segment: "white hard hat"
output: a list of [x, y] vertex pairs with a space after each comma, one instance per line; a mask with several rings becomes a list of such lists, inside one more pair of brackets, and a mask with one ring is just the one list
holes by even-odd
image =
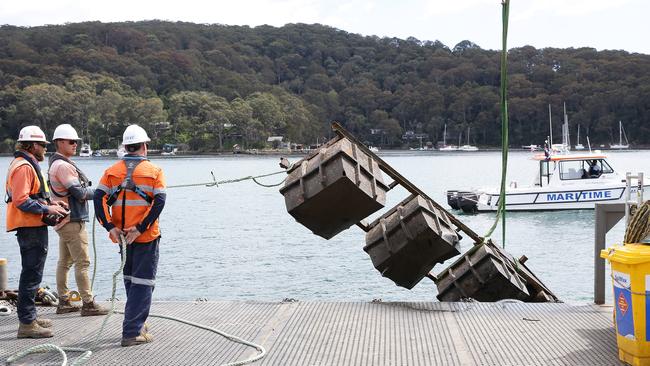
[[80, 140], [76, 131], [70, 124], [62, 124], [58, 126], [57, 126], [54, 132], [53, 139], [55, 142], [57, 139], [76, 140]]
[[20, 130], [19, 136], [17, 140], [19, 142], [41, 142], [50, 143], [46, 140], [45, 133], [37, 126], [32, 126], [28, 126], [24, 127]]
[[125, 145], [143, 143], [151, 141], [146, 132], [143, 128], [137, 125], [129, 125], [125, 130], [123, 136], [122, 144]]

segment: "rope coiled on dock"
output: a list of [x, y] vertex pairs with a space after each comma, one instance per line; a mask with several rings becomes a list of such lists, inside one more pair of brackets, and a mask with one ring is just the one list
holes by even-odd
[[649, 236], [650, 236], [650, 200], [644, 202], [640, 207], [632, 206], [631, 210], [634, 211], [626, 229], [624, 239], [624, 243], [638, 243]]

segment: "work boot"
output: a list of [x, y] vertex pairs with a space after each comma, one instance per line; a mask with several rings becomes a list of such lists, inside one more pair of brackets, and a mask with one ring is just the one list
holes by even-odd
[[153, 336], [149, 333], [145, 333], [141, 332], [141, 334], [135, 337], [131, 338], [122, 338], [121, 343], [121, 347], [126, 347], [144, 344], [145, 343], [149, 343], [153, 341]]
[[74, 305], [67, 299], [63, 299], [59, 298], [59, 303], [57, 307], [56, 314], [62, 314], [80, 311], [81, 307]]
[[144, 322], [144, 324], [142, 328], [140, 333], [141, 335], [147, 333], [150, 328], [147, 322]]
[[49, 319], [38, 317], [35, 320], [38, 325], [43, 328], [48, 328], [52, 327], [53, 324], [51, 320]]
[[102, 307], [93, 301], [88, 302], [84, 302], [82, 307], [81, 310], [81, 316], [92, 316], [107, 315], [109, 311], [109, 310]]
[[29, 324], [20, 323], [17, 334], [17, 338], [46, 338], [53, 337], [53, 333], [50, 329], [44, 328], [39, 325], [36, 320]]

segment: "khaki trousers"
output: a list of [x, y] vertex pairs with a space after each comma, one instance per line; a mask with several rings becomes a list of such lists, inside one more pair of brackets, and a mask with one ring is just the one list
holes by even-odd
[[68, 297], [70, 290], [67, 284], [68, 272], [74, 263], [75, 269], [75, 278], [77, 286], [83, 302], [89, 302], [93, 300], [88, 272], [90, 261], [88, 247], [88, 236], [86, 231], [84, 222], [69, 222], [59, 229], [57, 232], [60, 238], [59, 243], [59, 256], [56, 275], [57, 289], [59, 296], [65, 299]]

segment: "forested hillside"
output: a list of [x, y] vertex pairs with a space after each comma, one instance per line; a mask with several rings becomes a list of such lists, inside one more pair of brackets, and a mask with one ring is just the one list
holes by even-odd
[[[56, 124], [67, 122], [79, 128], [95, 148], [116, 148], [125, 125], [138, 122], [156, 138], [154, 144], [183, 143], [198, 151], [226, 149], [236, 143], [248, 148], [263, 146], [269, 136], [282, 136], [293, 142], [312, 144], [329, 135], [329, 123], [337, 119], [366, 142], [387, 147], [416, 146], [418, 134], [431, 143], [441, 140], [445, 123], [449, 140], [454, 141], [471, 126], [471, 143], [495, 146], [500, 145], [499, 78], [499, 52], [482, 49], [467, 40], [451, 48], [439, 42], [408, 39], [366, 37], [321, 25], [290, 24], [280, 28], [268, 26], [251, 27], [149, 21], [132, 23], [84, 23], [28, 28], [0, 26], [0, 115], [2, 151], [9, 151], [20, 127], [30, 123], [42, 126], [50, 136]], [[538, 49], [523, 46], [509, 51], [509, 109], [511, 125], [510, 145], [540, 144], [548, 133], [548, 103], [552, 106], [556, 135], [563, 120], [562, 105], [565, 101], [573, 136], [579, 123], [582, 136], [589, 135], [593, 145], [618, 141], [618, 121], [622, 120], [631, 144], [650, 144], [650, 56], [622, 51], [600, 51], [592, 49]]]

